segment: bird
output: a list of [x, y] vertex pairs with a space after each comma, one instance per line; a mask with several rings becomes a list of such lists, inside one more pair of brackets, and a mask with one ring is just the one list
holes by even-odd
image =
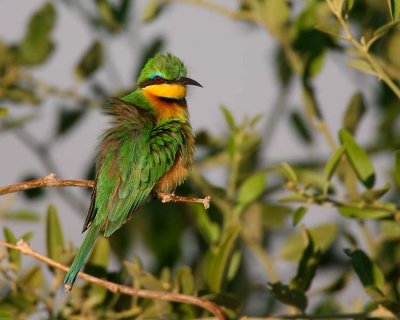
[[147, 61], [140, 73], [135, 90], [120, 98], [111, 98], [104, 111], [111, 119], [110, 126], [101, 137], [96, 156], [96, 174], [89, 207], [82, 232], [88, 231], [78, 251], [64, 280], [64, 287], [67, 292], [71, 290], [78, 274], [93, 246], [99, 234], [109, 237], [117, 230], [150, 198], [158, 192], [170, 193], [187, 178], [194, 156], [194, 136], [190, 122], [186, 96], [188, 85], [203, 87], [200, 83], [188, 77], [186, 67], [179, 58], [170, 53], [158, 53]]

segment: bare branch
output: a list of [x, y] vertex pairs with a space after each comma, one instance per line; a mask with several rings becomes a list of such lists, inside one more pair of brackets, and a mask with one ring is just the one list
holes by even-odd
[[[227, 318], [220, 306], [210, 301], [197, 297], [183, 294], [161, 291], [157, 291], [133, 288], [128, 286], [115, 283], [98, 278], [82, 272], [78, 272], [78, 277], [85, 281], [92, 283], [105, 288], [113, 293], [117, 293], [144, 298], [163, 300], [173, 302], [184, 303], [194, 305], [209, 311], [216, 317], [221, 320], [227, 320]], [[32, 257], [52, 267], [67, 272], [70, 269], [66, 266], [38, 253], [30, 248], [29, 244], [20, 239], [17, 244], [13, 244], [0, 240], [0, 246], [17, 250], [24, 254]]]
[[[27, 190], [32, 189], [44, 187], [62, 187], [66, 186], [89, 187], [93, 187], [95, 181], [91, 180], [70, 180], [58, 179], [54, 173], [47, 174], [47, 176], [37, 179], [19, 183], [3, 187], [0, 187], [0, 196], [5, 194], [18, 192]], [[163, 193], [158, 191], [156, 194], [158, 199], [164, 203], [172, 201], [175, 202], [182, 202], [199, 203], [203, 204], [204, 208], [207, 209], [209, 208], [211, 198], [209, 195], [204, 198], [198, 198], [178, 196], [174, 194]]]

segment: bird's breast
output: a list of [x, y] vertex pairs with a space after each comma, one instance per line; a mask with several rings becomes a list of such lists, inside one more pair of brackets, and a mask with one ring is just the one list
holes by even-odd
[[172, 167], [160, 178], [155, 187], [155, 190], [162, 192], [167, 193], [171, 192], [187, 178], [190, 169], [186, 167], [182, 158], [182, 156], [178, 155]]

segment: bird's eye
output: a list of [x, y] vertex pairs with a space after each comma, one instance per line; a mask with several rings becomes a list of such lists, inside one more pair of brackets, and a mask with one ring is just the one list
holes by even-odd
[[154, 79], [155, 83], [162, 83], [163, 79], [159, 76], [155, 76]]

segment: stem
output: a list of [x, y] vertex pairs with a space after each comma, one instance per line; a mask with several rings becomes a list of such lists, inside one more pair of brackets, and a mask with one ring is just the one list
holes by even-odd
[[[98, 278], [82, 272], [78, 272], [78, 277], [88, 282], [95, 284], [108, 290], [114, 293], [117, 293], [145, 298], [155, 299], [173, 302], [184, 303], [191, 304], [207, 310], [220, 320], [227, 320], [227, 318], [221, 307], [210, 301], [201, 298], [183, 294], [161, 291], [157, 291], [140, 289], [118, 284]], [[4, 241], [0, 241], [0, 245], [4, 247], [17, 250], [24, 254], [32, 257], [52, 267], [63, 271], [68, 272], [69, 268], [66, 266], [40, 254], [29, 247], [28, 243], [21, 240], [15, 245]]]

